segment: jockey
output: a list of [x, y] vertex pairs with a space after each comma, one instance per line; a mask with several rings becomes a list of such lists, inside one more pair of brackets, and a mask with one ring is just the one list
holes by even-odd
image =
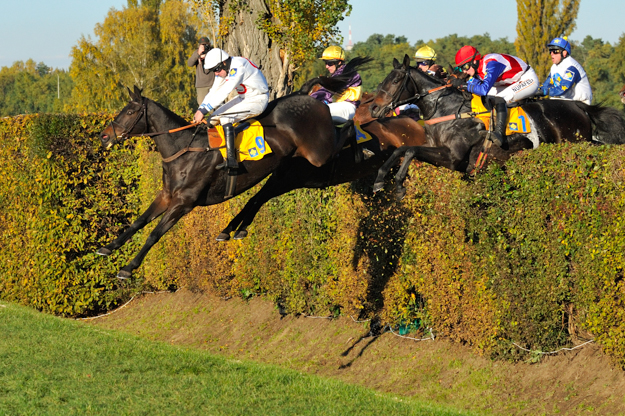
[[416, 51], [415, 56], [417, 67], [423, 71], [437, 78], [444, 79], [448, 76], [445, 70], [442, 66], [435, 63], [437, 56], [436, 52], [429, 46], [425, 45]]
[[[343, 124], [350, 120], [354, 117], [356, 109], [359, 105], [362, 91], [362, 81], [359, 74], [355, 73], [349, 83], [345, 92], [339, 96], [335, 96], [332, 92], [322, 87], [318, 90], [310, 94], [314, 98], [327, 104], [330, 110], [333, 122], [337, 124]], [[326, 67], [330, 73], [330, 77], [336, 76], [341, 74], [345, 68], [345, 52], [340, 46], [330, 46], [324, 50], [321, 58], [325, 63]]]
[[570, 56], [571, 52], [571, 46], [566, 37], [557, 37], [547, 44], [553, 64], [550, 71], [550, 75], [545, 81], [542, 87], [543, 94], [554, 98], [572, 100], [578, 100], [590, 105], [592, 100], [592, 90], [587, 76], [584, 70], [578, 62]]
[[503, 54], [487, 54], [483, 58], [475, 47], [466, 45], [459, 50], [455, 57], [455, 65], [470, 77], [467, 82], [458, 78], [452, 78], [451, 84], [457, 87], [463, 87], [468, 91], [479, 96], [489, 96], [490, 105], [495, 107], [497, 118], [494, 130], [488, 138], [500, 146], [503, 144], [507, 122], [507, 112], [506, 103], [515, 102], [534, 95], [539, 87], [539, 80], [534, 70], [526, 63], [517, 57]]
[[[218, 48], [213, 48], [206, 54], [204, 68], [213, 71], [216, 77], [214, 84], [199, 107], [194, 116], [194, 122], [200, 122], [206, 114], [212, 113], [211, 120], [216, 120], [223, 126], [226, 143], [226, 149], [227, 157], [225, 162], [216, 168], [220, 169], [226, 167], [230, 169], [237, 168], [238, 164], [234, 144], [234, 130], [233, 123], [258, 115], [266, 109], [269, 99], [269, 90], [267, 82], [264, 76], [257, 66], [247, 59], [240, 57], [231, 57], [224, 51]], [[223, 105], [229, 94], [236, 89], [238, 95]]]

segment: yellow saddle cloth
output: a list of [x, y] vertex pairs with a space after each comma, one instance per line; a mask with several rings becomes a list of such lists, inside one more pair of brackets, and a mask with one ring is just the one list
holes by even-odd
[[[247, 120], [250, 124], [247, 128], [235, 136], [235, 148], [238, 149], [237, 158], [239, 162], [246, 160], [260, 160], [266, 155], [273, 152], [264, 138], [264, 131], [262, 125], [256, 120]], [[225, 141], [224, 131], [222, 126], [218, 125], [215, 128], [219, 134], [220, 143], [210, 142], [211, 147], [224, 147], [220, 151], [225, 160], [226, 156]]]
[[357, 144], [365, 143], [366, 142], [372, 140], [372, 136], [363, 129], [362, 128], [359, 122], [355, 121], [354, 120], [354, 125], [356, 133], [357, 140], [356, 141]]
[[[509, 135], [519, 133], [530, 133], [531, 131], [529, 120], [524, 110], [519, 106], [516, 107], [508, 108], [508, 121], [506, 129], [506, 135]], [[482, 101], [482, 97], [473, 94], [471, 105], [473, 112], [488, 112]], [[475, 117], [479, 119], [485, 124], [487, 129], [489, 128], [491, 116], [490, 112], [484, 114], [480, 114]]]

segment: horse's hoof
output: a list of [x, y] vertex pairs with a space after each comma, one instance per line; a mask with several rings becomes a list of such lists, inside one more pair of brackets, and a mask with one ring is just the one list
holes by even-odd
[[229, 241], [230, 239], [230, 234], [222, 232], [217, 236], [216, 241], [221, 242]]
[[382, 190], [384, 186], [384, 183], [376, 182], [373, 186], [373, 192], [376, 193]]
[[101, 256], [108, 256], [112, 254], [112, 251], [104, 247], [101, 248], [97, 250], [97, 254]]
[[405, 197], [406, 193], [406, 189], [404, 188], [397, 188], [395, 194], [396, 199], [398, 202], [401, 201]]
[[117, 278], [121, 280], [127, 280], [131, 278], [132, 273], [124, 270], [120, 270], [117, 275]]
[[248, 235], [248, 232], [245, 230], [240, 230], [235, 233], [234, 238], [236, 240], [240, 240], [244, 238]]

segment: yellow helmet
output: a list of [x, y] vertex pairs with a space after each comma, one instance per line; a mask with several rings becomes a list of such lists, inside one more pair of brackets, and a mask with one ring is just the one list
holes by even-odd
[[426, 45], [417, 50], [415, 56], [416, 59], [427, 60], [435, 61], [437, 56], [436, 52], [430, 47]]
[[334, 46], [330, 46], [324, 50], [321, 58], [319, 59], [326, 60], [338, 60], [345, 61], [345, 53], [343, 49], [339, 46], [333, 45]]

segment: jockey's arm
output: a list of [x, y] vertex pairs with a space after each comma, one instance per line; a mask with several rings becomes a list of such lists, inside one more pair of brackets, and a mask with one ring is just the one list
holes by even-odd
[[471, 77], [467, 83], [467, 90], [472, 93], [481, 96], [487, 95], [490, 90], [505, 69], [505, 65], [493, 60], [487, 63], [485, 69], [485, 74], [484, 79], [481, 79], [477, 76]]
[[220, 83], [216, 82], [214, 84], [198, 109], [201, 113], [205, 115], [219, 107], [227, 98], [230, 93], [241, 83], [244, 77], [244, 70], [241, 68], [235, 68], [230, 70], [229, 74], [225, 78], [215, 77], [220, 79]]
[[545, 91], [546, 95], [553, 96], [560, 96], [564, 94], [569, 90], [575, 86], [575, 84], [581, 80], [581, 76], [578, 70], [573, 66], [569, 66], [566, 70], [559, 82], [554, 82], [554, 76], [560, 77], [557, 73], [549, 79], [550, 83], [548, 84], [547, 88], [543, 87]]

